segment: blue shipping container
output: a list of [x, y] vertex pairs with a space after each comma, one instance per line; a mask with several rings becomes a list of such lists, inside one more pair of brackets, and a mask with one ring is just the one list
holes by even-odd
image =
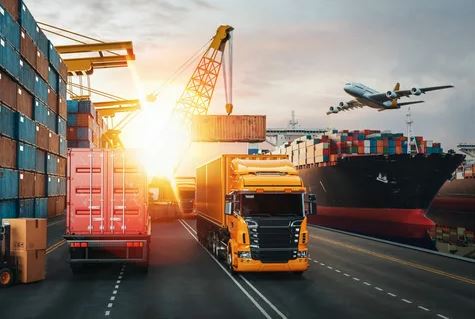
[[75, 141], [69, 140], [67, 143], [69, 148], [92, 148], [93, 146], [92, 142], [88, 141], [83, 141], [73, 140]]
[[92, 115], [94, 119], [95, 117], [96, 119], [96, 112], [93, 103], [89, 100], [85, 100], [83, 101], [79, 101], [78, 110], [79, 113], [88, 113]]
[[45, 103], [49, 102], [48, 101], [48, 86], [47, 82], [37, 75], [35, 75], [35, 85], [34, 89], [35, 93], [34, 95], [38, 98]]
[[46, 158], [46, 170], [47, 174], [52, 174], [56, 175], [57, 173], [57, 167], [59, 160], [57, 156], [53, 154], [49, 153], [47, 153]]
[[57, 124], [57, 134], [64, 137], [66, 136], [67, 128], [66, 121], [63, 119], [58, 115], [57, 118], [58, 119]]
[[36, 169], [36, 147], [23, 143], [19, 142], [18, 144], [17, 159], [17, 167], [22, 170], [33, 171], [37, 170]]
[[3, 105], [0, 102], [0, 135], [4, 135], [9, 137], [12, 138], [16, 138], [16, 122], [17, 124], [16, 116], [16, 112]]
[[18, 53], [12, 45], [7, 42], [4, 38], [0, 37], [0, 67], [6, 71], [9, 75], [15, 79], [19, 79], [19, 75], [20, 67], [19, 62], [20, 58]]
[[49, 40], [48, 53], [48, 59], [50, 64], [52, 65], [56, 72], [59, 72], [61, 59], [60, 60], [60, 56], [52, 43]]
[[17, 125], [18, 130], [17, 139], [24, 142], [34, 145], [36, 144], [36, 126], [34, 121], [23, 115], [20, 114], [22, 113], [17, 113], [18, 120]]
[[60, 136], [60, 139], [59, 152], [61, 156], [66, 157], [67, 155], [67, 140], [63, 137]]
[[25, 30], [35, 43], [37, 43], [39, 29], [35, 20], [28, 8], [26, 6], [24, 1], [22, 1], [21, 4], [19, 22], [20, 20], [20, 24]]
[[47, 190], [47, 196], [59, 196], [60, 190], [60, 177], [51, 175], [48, 175]]
[[48, 114], [49, 110], [46, 104], [41, 101], [37, 99], [35, 100], [34, 115], [34, 120], [42, 124], [47, 127], [48, 121]]
[[46, 173], [46, 153], [48, 153], [42, 150], [38, 149], [36, 151], [36, 163], [35, 168], [36, 172], [38, 172], [44, 174]]
[[66, 187], [67, 189], [66, 182], [66, 178], [64, 177], [60, 177], [59, 180], [59, 195], [64, 195], [62, 196], [66, 195]]
[[35, 204], [34, 217], [37, 218], [47, 218], [47, 210], [48, 198], [35, 198]]
[[57, 72], [51, 66], [49, 67], [48, 78], [48, 82], [53, 91], [57, 93], [58, 91], [58, 84], [59, 76]]
[[17, 198], [19, 194], [19, 175], [18, 170], [7, 169], [5, 168], [0, 168], [0, 200]]
[[50, 130], [54, 132], [58, 131], [57, 130], [56, 125], [57, 125], [57, 121], [56, 114], [48, 109], [47, 114], [47, 121], [46, 125], [48, 128]]
[[17, 218], [18, 216], [18, 200], [14, 199], [15, 200], [0, 200], [0, 220], [3, 218]]
[[34, 218], [35, 212], [35, 199], [20, 199], [19, 202], [19, 212], [18, 217], [21, 218]]
[[69, 123], [69, 113], [78, 113], [79, 111], [79, 102], [76, 100], [67, 100], [67, 104], [68, 120]]
[[20, 60], [19, 62], [20, 66], [20, 71], [19, 76], [20, 82], [30, 93], [34, 95], [35, 93], [35, 78], [36, 74], [33, 68], [25, 61], [21, 59]]
[[19, 51], [20, 47], [20, 27], [11, 15], [0, 5], [0, 35], [2, 36]]
[[36, 43], [38, 48], [45, 57], [49, 56], [48, 55], [48, 50], [49, 42], [45, 34], [40, 30], [38, 33], [37, 39], [37, 43]]
[[65, 99], [67, 92], [67, 83], [60, 78], [58, 80], [58, 87], [59, 93], [58, 91], [59, 97], [64, 97]]

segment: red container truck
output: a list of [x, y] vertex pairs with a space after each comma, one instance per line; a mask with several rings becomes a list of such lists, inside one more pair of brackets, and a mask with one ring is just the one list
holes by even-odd
[[136, 152], [131, 150], [73, 149], [69, 149], [68, 154], [67, 214], [65, 238], [68, 242], [70, 250], [70, 259], [71, 269], [75, 272], [80, 269], [82, 265], [89, 263], [120, 262], [129, 262], [139, 264], [145, 271], [148, 266], [150, 246], [151, 224], [148, 209], [147, 177], [140, 164]]

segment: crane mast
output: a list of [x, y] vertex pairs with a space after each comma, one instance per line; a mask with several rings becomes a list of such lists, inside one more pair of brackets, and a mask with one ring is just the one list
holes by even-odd
[[[187, 123], [191, 123], [193, 115], [206, 115], [208, 111], [214, 91], [219, 73], [223, 63], [224, 52], [227, 41], [231, 39], [231, 32], [235, 29], [228, 25], [220, 25], [210, 45], [200, 60], [198, 64], [179, 99], [178, 99], [174, 109], [175, 114]], [[226, 110], [229, 115], [232, 111], [232, 101], [226, 100]], [[228, 92], [227, 84], [232, 82], [225, 79], [225, 88]]]

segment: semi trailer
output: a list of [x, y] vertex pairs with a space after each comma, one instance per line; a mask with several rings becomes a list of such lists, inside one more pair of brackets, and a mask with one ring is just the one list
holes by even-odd
[[306, 194], [304, 185], [292, 163], [288, 160], [286, 155], [249, 155], [227, 154], [197, 168], [196, 175], [196, 199], [195, 208], [197, 216], [197, 233], [199, 241], [205, 246], [218, 258], [224, 259], [231, 272], [289, 271], [300, 274], [309, 268], [308, 251], [309, 236], [307, 228], [307, 215], [316, 213], [316, 195]]

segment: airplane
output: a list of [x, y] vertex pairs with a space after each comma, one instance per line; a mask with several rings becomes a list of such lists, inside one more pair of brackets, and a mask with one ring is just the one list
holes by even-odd
[[355, 83], [351, 82], [345, 84], [344, 91], [355, 98], [347, 102], [341, 102], [336, 106], [331, 106], [328, 110], [327, 115], [339, 113], [340, 111], [344, 111], [365, 106], [377, 109], [378, 111], [382, 111], [394, 109], [399, 109], [401, 106], [422, 103], [425, 101], [414, 101], [398, 103], [398, 99], [402, 97], [409, 97], [412, 95], [418, 96], [427, 92], [435, 90], [439, 90], [453, 87], [453, 85], [438, 86], [421, 88], [414, 87], [410, 90], [400, 90], [400, 83], [396, 83], [394, 89], [386, 92], [387, 93], [381, 93], [360, 83]]

